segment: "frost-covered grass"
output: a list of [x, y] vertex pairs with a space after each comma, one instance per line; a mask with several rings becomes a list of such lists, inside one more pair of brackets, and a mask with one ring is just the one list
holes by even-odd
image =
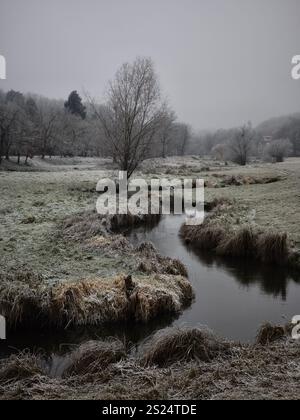
[[[94, 210], [97, 198], [96, 187], [97, 182], [100, 178], [116, 175], [110, 170], [86, 170], [84, 165], [82, 170], [27, 172], [1, 172], [0, 177], [1, 205], [0, 210], [0, 251], [1, 255], [0, 266], [1, 287], [0, 292], [0, 308], [6, 317], [9, 326], [36, 325], [64, 328], [68, 325], [95, 324], [112, 321], [125, 321], [128, 317], [146, 322], [165, 312], [176, 314], [193, 297], [188, 281], [183, 285], [177, 276], [186, 275], [186, 270], [182, 263], [160, 256], [151, 246], [136, 250], [122, 235], [109, 231], [109, 224], [118, 227], [118, 220], [101, 218]], [[135, 303], [129, 302], [125, 294], [110, 294], [112, 283], [109, 279], [122, 275], [140, 275], [135, 295]], [[60, 310], [55, 307], [58, 301], [58, 295], [62, 298]], [[55, 317], [61, 311], [62, 316], [59, 322], [55, 323]], [[120, 314], [116, 315], [114, 311], [114, 305], [120, 309]], [[126, 221], [123, 217], [119, 222], [126, 227]], [[134, 224], [134, 219], [130, 216], [130, 224]], [[58, 294], [62, 287], [64, 294]], [[143, 251], [149, 249], [148, 255]], [[31, 277], [36, 280], [32, 284]]]
[[220, 189], [206, 188], [206, 198], [208, 201], [217, 196], [221, 196], [234, 200], [235, 204], [231, 209], [229, 213], [224, 212], [225, 224], [240, 226], [247, 224], [264, 231], [269, 231], [276, 233], [287, 234], [292, 244], [295, 248], [300, 249], [300, 215], [299, 211], [300, 205], [300, 159], [289, 159], [284, 163], [280, 164], [256, 165], [250, 166], [243, 168], [231, 168], [230, 173], [264, 177], [269, 176], [280, 176], [281, 180], [273, 183], [237, 186], [232, 186]]
[[268, 327], [268, 331], [272, 330], [272, 340], [263, 344], [247, 345], [226, 342], [209, 332], [198, 329], [164, 330], [149, 340], [139, 354], [130, 351], [124, 343], [110, 340], [85, 343], [71, 353], [63, 377], [51, 377], [39, 354], [23, 353], [12, 356], [8, 359], [0, 361], [0, 399], [48, 399], [52, 400], [61, 399], [79, 400], [83, 399], [108, 400], [122, 399], [149, 400], [260, 400], [299, 400], [299, 343], [289, 339], [282, 334], [273, 334], [281, 327]]
[[80, 245], [73, 242], [67, 243], [56, 239], [59, 226], [62, 220], [77, 213], [94, 209], [97, 196], [92, 192], [99, 178], [104, 174], [100, 171], [66, 171], [53, 172], [0, 172], [0, 190], [1, 194], [0, 209], [0, 269], [8, 270], [12, 267], [26, 267], [45, 275], [51, 279], [65, 279], [85, 276], [89, 273], [110, 274], [126, 268], [128, 262], [124, 256], [118, 259], [118, 254], [111, 258], [104, 255], [96, 258], [93, 253], [83, 249]]
[[[0, 172], [0, 275], [8, 313], [12, 309], [16, 321], [33, 314], [32, 304], [37, 303], [39, 313], [56, 308], [55, 312], [64, 327], [71, 319], [75, 325], [93, 320], [97, 323], [115, 307], [108, 304], [106, 313], [100, 312], [95, 304], [99, 301], [104, 311], [103, 297], [113, 298], [113, 303], [122, 302], [114, 308], [121, 309], [140, 320], [146, 321], [170, 308], [172, 312], [179, 312], [192, 297], [191, 287], [185, 278], [185, 269], [180, 262], [161, 257], [148, 243], [136, 249], [120, 234], [108, 235], [93, 225], [94, 216], [90, 219], [97, 197], [93, 191], [99, 178], [116, 175], [109, 162], [95, 159], [54, 159], [50, 161], [33, 160], [28, 172]], [[299, 343], [282, 338], [277, 342], [272, 342], [278, 331], [268, 326], [259, 342], [267, 346], [230, 344], [229, 352], [213, 353], [209, 363], [201, 355], [210, 354], [211, 348], [201, 334], [192, 331], [164, 336], [160, 334], [154, 340], [141, 359], [133, 358], [121, 344], [114, 348], [111, 344], [102, 346], [100, 342], [77, 350], [75, 364], [68, 377], [52, 379], [45, 371], [39, 354], [22, 353], [0, 362], [0, 398], [45, 399], [111, 399], [120, 398], [163, 399], [282, 399], [299, 399]], [[150, 160], [144, 163], [137, 175], [148, 178], [177, 177], [203, 178], [207, 181], [206, 201], [222, 204], [217, 216], [222, 232], [228, 229], [238, 231], [246, 226], [259, 230], [288, 235], [289, 240], [296, 249], [300, 249], [300, 218], [299, 214], [300, 194], [300, 159], [289, 159], [285, 163], [272, 165], [256, 163], [243, 168], [195, 157]], [[133, 278], [124, 283], [114, 283], [123, 272], [123, 281], [129, 273]], [[219, 184], [230, 177], [249, 181]], [[102, 369], [100, 355], [106, 364], [113, 350], [108, 368]], [[162, 360], [160, 368], [144, 361], [149, 355], [155, 365]], [[171, 342], [174, 351], [164, 359]], [[265, 183], [266, 179], [275, 178], [277, 182]], [[34, 274], [35, 283], [31, 284], [30, 272]], [[29, 304], [30, 311], [23, 310], [25, 303]], [[16, 169], [16, 165], [12, 163], [10, 169]], [[86, 215], [86, 223], [80, 221]], [[251, 183], [254, 178], [260, 182]]]
[[[61, 222], [68, 217], [83, 212], [94, 209], [97, 196], [93, 191], [99, 178], [107, 176], [116, 176], [116, 171], [107, 168], [111, 164], [106, 160], [87, 158], [64, 159], [56, 158], [43, 160], [35, 158], [32, 162], [35, 168], [42, 168], [37, 172], [0, 172], [0, 251], [1, 255], [0, 270], [26, 266], [52, 279], [60, 280], [86, 277], [88, 274], [113, 275], [132, 268], [130, 258], [119, 254], [117, 249], [113, 257], [98, 252], [75, 242], [66, 243], [55, 239]], [[282, 164], [253, 164], [242, 168], [235, 165], [226, 166], [222, 163], [193, 156], [181, 158], [154, 159], [145, 162], [136, 176], [145, 176], [148, 180], [152, 177], [184, 177], [203, 178], [209, 183], [205, 191], [207, 202], [219, 197], [227, 197], [235, 202], [229, 213], [224, 213], [224, 223], [239, 226], [250, 223], [260, 228], [280, 233], [287, 233], [294, 246], [300, 249], [300, 215], [299, 211], [300, 197], [299, 189], [300, 173], [300, 159], [290, 159]], [[234, 185], [221, 188], [212, 188], [210, 183], [220, 180], [222, 176], [236, 176], [261, 178], [280, 177], [278, 182], [263, 184], [247, 184], [239, 186]]]

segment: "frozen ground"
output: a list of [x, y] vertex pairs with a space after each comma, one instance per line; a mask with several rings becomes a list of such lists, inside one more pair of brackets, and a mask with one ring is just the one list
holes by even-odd
[[[22, 167], [22, 173], [14, 163], [5, 164], [8, 171], [0, 171], [0, 273], [11, 273], [30, 270], [43, 276], [49, 283], [106, 277], [138, 272], [136, 254], [129, 252], [119, 235], [108, 240], [98, 235], [96, 247], [85, 241], [67, 241], [60, 236], [62, 224], [68, 217], [94, 209], [97, 197], [95, 186], [100, 177], [117, 176], [112, 164], [109, 160], [93, 159], [66, 159], [54, 158], [45, 160], [34, 159], [28, 168]], [[113, 366], [104, 378], [102, 374], [92, 378], [97, 386], [86, 380], [80, 381], [76, 380], [58, 381], [44, 376], [39, 373], [21, 381], [13, 379], [3, 383], [0, 370], [1, 396], [12, 398], [128, 398], [132, 397], [131, 390], [137, 398], [291, 398], [298, 398], [299, 384], [299, 345], [286, 341], [266, 349], [236, 345], [230, 358], [218, 358], [212, 365], [204, 362], [182, 363], [165, 369], [145, 368], [129, 360]], [[300, 194], [300, 159], [289, 159], [283, 164], [268, 164], [254, 163], [243, 168], [193, 156], [194, 157], [160, 159], [145, 161], [137, 175], [149, 179], [153, 177], [183, 177], [204, 178], [207, 184], [206, 202], [218, 197], [228, 197], [235, 202], [229, 219], [241, 227], [250, 222], [264, 230], [287, 233], [294, 248], [300, 249], [300, 218], [299, 214]], [[274, 178], [276, 182], [266, 183], [270, 178]]]

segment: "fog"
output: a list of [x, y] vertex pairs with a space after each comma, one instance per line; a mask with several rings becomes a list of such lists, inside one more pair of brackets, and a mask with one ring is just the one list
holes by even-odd
[[66, 98], [72, 89], [89, 91], [91, 95], [101, 98], [108, 80], [112, 78], [117, 68], [125, 61], [132, 61], [137, 55], [152, 56], [165, 94], [168, 98], [179, 119], [190, 124], [196, 129], [203, 129], [235, 126], [250, 120], [255, 124], [267, 118], [298, 111], [300, 107], [300, 82], [291, 78], [291, 61], [293, 56], [300, 53], [300, 0], [110, 0], [25, 0], [0, 0], [0, 54], [5, 56], [7, 63], [7, 81], [0, 80], [0, 89], [7, 90], [11, 88], [25, 92], [33, 92], [55, 98]]

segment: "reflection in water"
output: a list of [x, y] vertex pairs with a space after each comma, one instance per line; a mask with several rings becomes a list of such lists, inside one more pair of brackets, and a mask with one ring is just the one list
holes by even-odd
[[300, 281], [299, 274], [296, 273], [283, 267], [276, 267], [268, 265], [258, 264], [256, 262], [243, 259], [237, 259], [221, 257], [208, 253], [194, 249], [190, 246], [186, 246], [189, 251], [194, 253], [204, 265], [211, 268], [215, 268], [224, 271], [234, 278], [240, 285], [249, 288], [256, 283], [264, 294], [268, 294], [276, 298], [280, 298], [284, 301], [287, 301], [287, 291], [289, 283], [294, 281], [296, 283], [300, 285]]
[[134, 230], [128, 236], [131, 242], [136, 245], [143, 241], [151, 241], [161, 254], [174, 258], [178, 258], [185, 264], [196, 295], [196, 300], [192, 307], [183, 313], [175, 324], [179, 325], [183, 323], [193, 326], [201, 324], [207, 325], [221, 335], [236, 340], [245, 341], [252, 341], [260, 324], [266, 321], [277, 323], [282, 323], [284, 318], [289, 320], [296, 314], [300, 313], [300, 280], [298, 275], [289, 272], [282, 268], [268, 265], [258, 265], [254, 260], [220, 258], [208, 253], [200, 252], [184, 244], [178, 234], [180, 228], [184, 220], [184, 216], [165, 216], [158, 225], [150, 229], [143, 227]]
[[52, 356], [54, 352], [56, 356], [63, 355], [71, 351], [79, 344], [92, 340], [97, 340], [110, 337], [114, 337], [126, 342], [134, 344], [142, 341], [158, 329], [162, 329], [168, 326], [178, 318], [178, 316], [167, 316], [145, 324], [134, 324], [134, 328], [131, 322], [123, 324], [112, 324], [102, 325], [98, 327], [91, 327], [85, 326], [73, 328], [64, 331], [48, 330], [45, 332], [30, 330], [17, 331], [14, 333], [10, 333], [6, 341], [0, 341], [0, 358], [13, 353], [17, 350], [24, 349], [29, 349], [33, 351], [38, 351], [42, 349], [46, 356]]

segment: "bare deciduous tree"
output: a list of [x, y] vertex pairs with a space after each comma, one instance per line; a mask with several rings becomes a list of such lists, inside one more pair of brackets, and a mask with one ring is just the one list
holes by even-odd
[[293, 149], [293, 145], [289, 139], [279, 139], [271, 142], [267, 147], [267, 154], [277, 162], [283, 162], [285, 157], [289, 156], [292, 153]]
[[250, 123], [238, 129], [229, 143], [229, 147], [231, 155], [232, 160], [236, 163], [240, 165], [244, 166], [248, 163], [251, 153], [253, 145], [254, 133], [252, 127]]
[[174, 134], [174, 123], [176, 119], [175, 113], [169, 108], [166, 105], [165, 109], [162, 114], [160, 125], [159, 134], [158, 133], [159, 140], [158, 138], [160, 145], [161, 143], [161, 157], [165, 159], [167, 156], [169, 148], [170, 143], [172, 139], [172, 135]]
[[191, 136], [191, 132], [190, 127], [186, 124], [178, 124], [178, 153], [180, 156], [184, 156], [186, 153], [187, 147]]
[[38, 113], [36, 121], [36, 133], [38, 137], [39, 141], [39, 151], [41, 155], [42, 159], [44, 159], [46, 155], [53, 156], [53, 149], [52, 144], [55, 138], [56, 124], [58, 117], [58, 113], [56, 108], [51, 105], [48, 101], [40, 100], [38, 104]]
[[13, 138], [12, 136], [12, 132], [15, 126], [18, 115], [19, 110], [17, 106], [13, 103], [7, 104], [0, 104], [0, 164], [4, 155], [7, 160], [9, 159], [9, 154], [12, 143]]
[[160, 89], [157, 77], [155, 73], [153, 64], [151, 59], [147, 58], [137, 58], [133, 64], [126, 63], [121, 66], [116, 75], [114, 80], [110, 82], [107, 94], [107, 100], [105, 106], [99, 107], [93, 105], [94, 111], [98, 118], [104, 130], [105, 135], [111, 153], [121, 170], [126, 171], [129, 178], [137, 167], [147, 156], [152, 141], [159, 129], [164, 110], [164, 105], [161, 100]]

